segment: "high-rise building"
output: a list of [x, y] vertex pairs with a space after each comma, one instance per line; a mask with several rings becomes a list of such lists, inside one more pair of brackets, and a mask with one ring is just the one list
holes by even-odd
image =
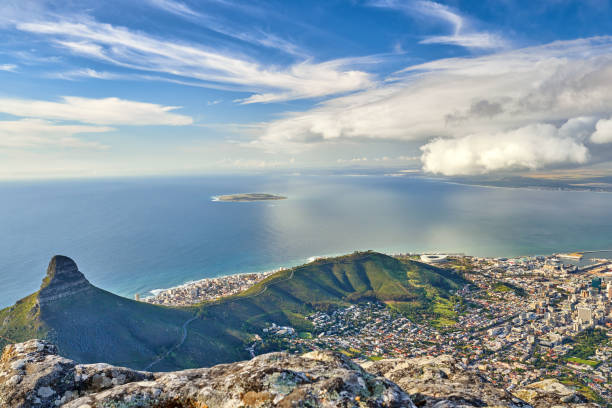
[[578, 315], [578, 319], [581, 324], [591, 324], [593, 316], [592, 315], [592, 310], [590, 307], [586, 306], [581, 306], [577, 308]]
[[607, 295], [608, 301], [611, 301], [612, 299], [612, 281], [611, 281], [607, 283]]
[[602, 279], [598, 277], [591, 279], [591, 287], [598, 289], [600, 289], [602, 285]]

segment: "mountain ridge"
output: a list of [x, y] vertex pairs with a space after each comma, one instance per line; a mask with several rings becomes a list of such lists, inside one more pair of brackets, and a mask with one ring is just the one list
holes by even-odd
[[48, 339], [58, 346], [60, 354], [85, 363], [102, 361], [141, 369], [153, 365], [159, 370], [198, 367], [246, 359], [250, 356], [245, 347], [255, 336], [272, 323], [294, 326], [297, 331], [312, 331], [312, 324], [304, 317], [317, 310], [339, 307], [364, 301], [378, 300], [408, 314], [434, 313], [432, 305], [441, 300], [448, 301], [451, 291], [460, 287], [464, 282], [460, 276], [438, 268], [412, 261], [403, 261], [376, 252], [357, 252], [340, 257], [323, 259], [277, 273], [239, 294], [190, 307], [164, 307], [123, 298], [91, 285], [71, 258], [63, 256], [53, 257], [39, 291], [0, 311], [0, 345], [36, 338]]

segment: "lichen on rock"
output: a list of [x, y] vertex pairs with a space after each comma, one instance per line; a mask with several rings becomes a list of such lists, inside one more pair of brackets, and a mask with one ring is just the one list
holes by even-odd
[[32, 340], [23, 343], [6, 346], [0, 362], [0, 406], [25, 408], [34, 407], [48, 408], [60, 406], [67, 408], [129, 408], [138, 407], [169, 408], [306, 407], [384, 407], [393, 408], [414, 407], [408, 395], [388, 379], [368, 373], [341, 354], [323, 351], [307, 357], [281, 353], [272, 353], [258, 356], [250, 360], [204, 368], [165, 373], [151, 373], [103, 364], [78, 364], [57, 354], [57, 348], [46, 341]]
[[405, 359], [391, 359], [365, 363], [363, 367], [374, 374], [384, 376], [397, 384], [410, 395], [414, 403], [419, 407], [451, 408], [488, 407], [527, 408], [596, 408], [598, 404], [588, 402], [586, 398], [554, 379], [546, 380], [509, 392], [493, 384], [478, 370], [470, 369], [449, 354], [433, 357], [421, 357]]

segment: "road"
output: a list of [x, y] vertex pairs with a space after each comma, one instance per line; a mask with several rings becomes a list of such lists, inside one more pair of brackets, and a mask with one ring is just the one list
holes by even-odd
[[[183, 323], [182, 328], [182, 336], [180, 340], [177, 344], [144, 368], [144, 371], [149, 371], [152, 367], [168, 357], [171, 353], [175, 351], [183, 345], [187, 337], [187, 328], [189, 324], [198, 318], [197, 314]], [[291, 273], [287, 278], [275, 281], [265, 285], [261, 291], [253, 295], [235, 298], [236, 299], [227, 300], [227, 302], [233, 302], [253, 298], [262, 294], [269, 288], [267, 287], [283, 282], [293, 279], [294, 275], [294, 269], [291, 269]], [[219, 304], [223, 301], [210, 302], [215, 304]]]
[[170, 355], [174, 351], [178, 349], [185, 342], [187, 335], [187, 326], [193, 321], [198, 318], [195, 316], [186, 321], [182, 326], [182, 336], [180, 342], [176, 345], [170, 349], [163, 355], [159, 357], [154, 361], [144, 368], [144, 371], [149, 371], [151, 367], [158, 363]]

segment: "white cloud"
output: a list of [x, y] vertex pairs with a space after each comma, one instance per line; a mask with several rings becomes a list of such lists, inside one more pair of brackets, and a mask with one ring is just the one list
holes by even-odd
[[469, 34], [458, 34], [429, 37], [419, 42], [422, 44], [444, 44], [455, 45], [467, 48], [480, 48], [484, 49], [499, 48], [505, 47], [505, 43], [503, 39], [496, 34], [486, 33], [473, 33]]
[[[343, 59], [317, 63], [308, 60], [283, 68], [275, 66], [263, 66], [256, 62], [199, 46], [174, 42], [158, 39], [143, 33], [93, 21], [80, 22], [62, 21], [42, 21], [16, 24], [19, 30], [49, 36], [58, 45], [66, 48], [75, 53], [119, 66], [144, 71], [152, 71], [174, 76], [190, 78], [212, 84], [230, 84], [237, 90], [256, 92], [256, 94], [244, 100], [243, 103], [268, 102], [305, 98], [314, 98], [364, 89], [372, 86], [372, 78], [370, 74], [349, 68], [355, 61], [348, 59]], [[271, 36], [267, 41], [276, 41]]]
[[33, 148], [53, 146], [60, 147], [99, 149], [104, 149], [108, 147], [96, 141], [86, 141], [73, 136], [77, 134], [92, 133], [101, 133], [111, 131], [115, 129], [109, 127], [80, 125], [62, 125], [50, 121], [38, 119], [23, 119], [15, 121], [0, 121], [0, 148]]
[[[291, 114], [267, 124], [257, 144], [268, 149], [302, 150], [312, 144], [333, 141], [378, 139], [385, 140], [426, 142], [435, 138], [461, 138], [471, 135], [479, 135], [478, 142], [486, 147], [481, 140], [486, 135], [498, 135], [531, 125], [568, 123], [559, 131], [558, 138], [572, 138], [580, 146], [593, 131], [595, 122], [612, 111], [612, 37], [598, 37], [589, 39], [561, 42], [480, 57], [446, 59], [409, 67], [397, 73], [383, 85], [350, 95], [329, 100], [309, 111]], [[557, 154], [572, 163], [578, 163], [577, 156]], [[456, 148], [450, 142], [440, 142], [435, 146]], [[543, 157], [541, 162], [550, 165], [559, 162]], [[531, 162], [523, 163], [524, 167], [540, 166]], [[478, 169], [494, 169], [492, 165], [484, 165]], [[528, 141], [535, 140], [539, 136], [535, 135]]]
[[199, 13], [198, 13], [185, 4], [177, 1], [171, 0], [148, 0], [153, 6], [174, 14], [185, 17], [186, 16], [190, 17], [199, 16]]
[[356, 158], [346, 159], [337, 159], [337, 163], [343, 164], [346, 163], [356, 163], [367, 162], [369, 159], [366, 157], [354, 157]]
[[254, 159], [234, 159], [227, 158], [216, 161], [215, 165], [222, 168], [239, 169], [268, 169], [275, 168], [292, 167], [295, 163], [295, 158], [291, 158], [287, 160], [276, 160]]
[[437, 139], [422, 147], [423, 154], [421, 159], [423, 163], [423, 170], [427, 172], [442, 174], [450, 176], [480, 174], [503, 170], [521, 170], [525, 169], [534, 170], [550, 165], [566, 163], [581, 164], [586, 163], [589, 157], [588, 148], [573, 138], [560, 136], [561, 130], [549, 124], [534, 124], [514, 130], [492, 134], [476, 134], [454, 139]]
[[400, 162], [411, 161], [418, 161], [420, 157], [416, 156], [399, 156], [395, 157], [385, 156], [380, 157], [376, 157], [372, 158], [364, 157], [354, 157], [350, 159], [346, 159], [340, 158], [335, 161], [340, 164], [351, 163], [364, 163], [368, 162], [378, 164], [382, 162], [391, 164], [395, 164]]
[[[285, 39], [271, 33], [258, 29], [254, 29], [251, 31], [243, 31], [243, 27], [234, 26], [231, 21], [223, 21], [193, 9], [184, 3], [173, 0], [148, 0], [149, 4], [155, 7], [179, 16], [196, 23], [218, 33], [231, 38], [247, 43], [278, 50], [290, 55], [301, 56], [305, 56], [305, 53], [295, 44]], [[231, 5], [234, 13], [238, 9], [245, 12], [245, 4], [239, 6]]]
[[612, 142], [612, 119], [602, 119], [597, 122], [596, 126], [596, 130], [591, 136], [591, 140], [593, 143], [600, 144], [608, 143]]
[[369, 5], [374, 7], [383, 8], [400, 11], [411, 16], [423, 17], [441, 21], [450, 26], [452, 34], [446, 35], [430, 36], [421, 41], [422, 44], [446, 44], [459, 46], [474, 49], [488, 49], [503, 48], [507, 46], [506, 41], [499, 35], [485, 31], [477, 31], [471, 27], [467, 18], [445, 5], [433, 1], [425, 0], [414, 0], [410, 1], [392, 0], [372, 0]]
[[17, 65], [13, 64], [0, 64], [0, 71], [14, 72], [17, 69]]
[[594, 131], [597, 120], [597, 117], [587, 116], [582, 116], [570, 119], [560, 127], [559, 132], [560, 136], [569, 138], [573, 138], [580, 142], [585, 142]]
[[49, 77], [70, 80], [80, 79], [84, 78], [105, 79], [122, 79], [125, 77], [119, 74], [103, 71], [98, 71], [88, 68], [83, 69], [78, 69], [64, 72], [49, 74]]
[[106, 124], [117, 125], [188, 125], [192, 123], [192, 119], [188, 116], [172, 113], [177, 107], [125, 100], [113, 97], [100, 99], [93, 99], [70, 96], [66, 96], [59, 102], [20, 99], [0, 98], [0, 112], [21, 117], [55, 119], [102, 125]]

